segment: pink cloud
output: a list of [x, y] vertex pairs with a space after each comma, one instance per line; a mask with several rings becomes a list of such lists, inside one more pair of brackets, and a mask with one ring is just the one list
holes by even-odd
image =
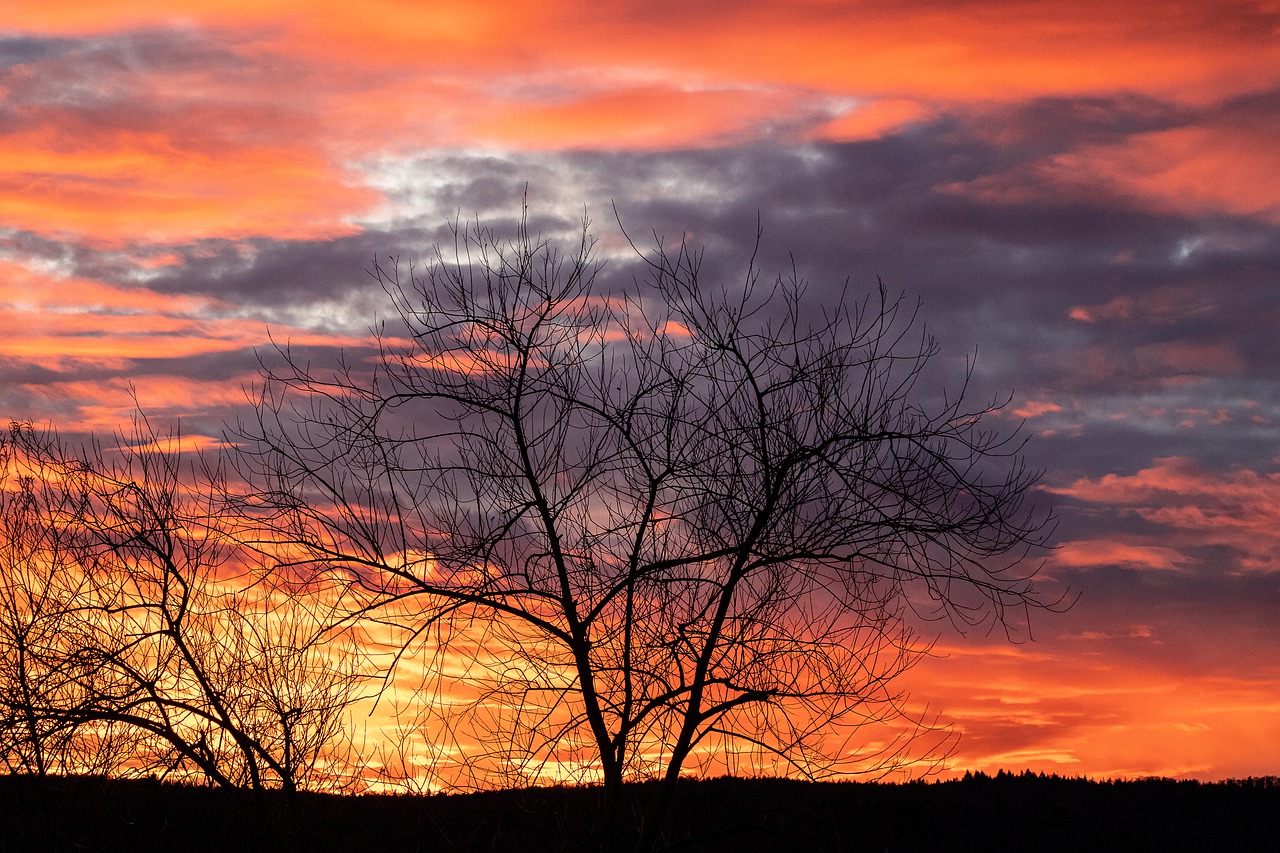
[[1070, 318], [1083, 322], [1092, 323], [1108, 320], [1127, 320], [1133, 317], [1135, 306], [1134, 297], [1125, 295], [1116, 298], [1103, 305], [1090, 307], [1086, 306], [1077, 306], [1072, 308], [1069, 313]]
[[[31, 364], [67, 376], [67, 380], [22, 385], [35, 409], [6, 412], [7, 417], [38, 420], [57, 414], [58, 426], [66, 430], [94, 429], [111, 431], [127, 421], [134, 404], [125, 379], [82, 381], [72, 377], [89, 368], [136, 372], [147, 359], [187, 357], [249, 349], [270, 344], [266, 321], [244, 316], [244, 311], [208, 297], [158, 293], [142, 287], [119, 287], [87, 279], [61, 278], [37, 273], [19, 264], [0, 261], [0, 358], [16, 364]], [[150, 375], [134, 376], [140, 405], [151, 412], [181, 415], [244, 402], [240, 382], [218, 383]], [[368, 339], [273, 323], [274, 339], [300, 345], [359, 347], [371, 344]]]
[[1136, 349], [1138, 363], [1161, 372], [1172, 371], [1178, 374], [1202, 375], [1206, 374], [1219, 375], [1236, 373], [1244, 367], [1244, 361], [1234, 346], [1225, 343], [1199, 344], [1180, 342], [1148, 344]]
[[1054, 565], [1073, 568], [1083, 568], [1121, 566], [1128, 568], [1165, 571], [1183, 571], [1187, 560], [1177, 549], [1139, 543], [1127, 543], [1110, 540], [1090, 539], [1065, 542], [1053, 553], [1051, 560]]
[[1215, 290], [1199, 286], [1179, 286], [1158, 287], [1138, 294], [1123, 294], [1099, 305], [1080, 305], [1072, 307], [1069, 312], [1069, 318], [1086, 323], [1133, 323], [1149, 326], [1165, 326], [1190, 319], [1210, 316], [1219, 310]]
[[[1280, 571], [1280, 473], [1262, 473], [1241, 467], [1223, 472], [1213, 471], [1189, 459], [1175, 457], [1155, 459], [1153, 466], [1131, 475], [1109, 474], [1099, 478], [1082, 478], [1065, 487], [1043, 486], [1045, 490], [1091, 504], [1112, 507], [1122, 513], [1129, 513], [1170, 530], [1172, 544], [1180, 548], [1213, 545], [1226, 545], [1240, 553], [1239, 568], [1248, 571]], [[1128, 561], [1154, 568], [1173, 568], [1180, 562], [1165, 552], [1168, 546], [1142, 546], [1128, 557]], [[1067, 559], [1081, 559], [1081, 548], [1067, 553]]]
[[1028, 401], [1027, 403], [1013, 410], [1013, 414], [1019, 417], [1026, 418], [1034, 418], [1048, 413], [1059, 412], [1063, 410], [1061, 406], [1051, 402], [1035, 401]]
[[[1280, 169], [1280, 151], [1271, 143], [1280, 131], [1273, 110], [1237, 108], [1229, 114], [1211, 111], [1187, 120], [1185, 126], [1138, 133], [1101, 143], [1089, 143], [993, 174], [943, 185], [939, 189], [995, 203], [1018, 204], [1050, 198], [1093, 201], [1106, 197], [1119, 204], [1179, 215], [1199, 215], [1218, 212], [1254, 216], [1280, 224], [1280, 187], [1273, 177]], [[1190, 255], [1205, 236], [1192, 234], [1181, 251]]]
[[929, 116], [931, 110], [920, 102], [902, 99], [886, 98], [863, 104], [810, 131], [812, 138], [844, 142], [877, 138], [899, 129], [912, 122], [923, 120]]
[[1117, 190], [1148, 199], [1159, 208], [1184, 213], [1223, 211], [1264, 217], [1273, 222], [1280, 222], [1280, 185], [1273, 179], [1280, 169], [1280, 154], [1273, 142], [1280, 130], [1272, 118], [1234, 121], [1141, 134], [1122, 143], [1088, 147], [1057, 158], [1045, 167], [1050, 179], [1077, 180], [1081, 174], [1111, 185]]

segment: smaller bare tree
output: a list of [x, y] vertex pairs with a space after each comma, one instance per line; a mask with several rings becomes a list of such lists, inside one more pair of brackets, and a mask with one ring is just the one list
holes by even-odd
[[51, 439], [15, 422], [0, 440], [0, 759], [10, 773], [59, 774], [74, 772], [107, 773], [117, 770], [130, 750], [122, 741], [121, 729], [107, 724], [87, 725], [53, 711], [82, 705], [96, 674], [69, 665], [70, 652], [84, 641], [86, 626], [83, 615], [91, 587], [77, 560], [77, 541], [71, 532], [50, 522], [50, 518], [75, 513], [74, 495], [56, 485], [51, 465]]
[[[6, 690], [12, 719], [26, 721], [28, 743], [47, 744], [54, 733], [65, 736], [59, 770], [80, 773], [96, 766], [85, 744], [125, 736], [128, 749], [114, 743], [118, 773], [156, 773], [198, 777], [222, 786], [294, 790], [316, 775], [359, 683], [362, 668], [357, 650], [329, 648], [330, 617], [302, 590], [271, 585], [230, 537], [222, 499], [227, 488], [215, 463], [184, 469], [180, 435], [158, 435], [141, 416], [130, 433], [75, 451], [28, 427], [15, 428], [8, 450], [25, 471], [17, 491], [6, 494], [5, 521], [12, 534], [9, 554], [28, 556], [32, 571], [9, 574], [5, 601], [15, 602], [8, 610], [45, 629], [48, 640], [39, 645], [40, 678], [28, 667], [15, 684], [40, 684], [41, 690]], [[42, 749], [32, 760], [46, 770]]]

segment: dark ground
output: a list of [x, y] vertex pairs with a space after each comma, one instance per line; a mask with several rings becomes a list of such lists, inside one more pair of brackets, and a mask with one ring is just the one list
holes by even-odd
[[[890, 851], [991, 851], [1280, 850], [1280, 779], [1208, 784], [1162, 780], [1111, 782], [1004, 774], [933, 784], [809, 783], [770, 779], [722, 779], [682, 783], [662, 848], [677, 851]], [[608, 837], [597, 788], [554, 788], [433, 797], [301, 795], [293, 808], [280, 796], [261, 803], [248, 794], [146, 781], [121, 782], [90, 778], [39, 779], [0, 776], [0, 851], [304, 851], [308, 853], [379, 851], [555, 853], [600, 850]], [[639, 802], [653, 789], [634, 785], [627, 794]]]

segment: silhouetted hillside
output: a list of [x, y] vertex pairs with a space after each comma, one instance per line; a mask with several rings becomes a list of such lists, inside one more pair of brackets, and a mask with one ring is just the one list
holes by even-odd
[[[666, 849], [686, 851], [909, 851], [974, 850], [1225, 850], [1274, 849], [1280, 834], [1280, 786], [1274, 778], [1211, 784], [1165, 780], [1117, 782], [1004, 774], [931, 784], [811, 783], [771, 779], [723, 779], [683, 782], [666, 836]], [[0, 777], [0, 849], [7, 851], [65, 850], [192, 851], [405, 851], [550, 853], [607, 849], [612, 835], [601, 816], [599, 789], [550, 788], [432, 797], [301, 795], [291, 806], [279, 793], [258, 801], [250, 794], [146, 781], [111, 781], [93, 778]], [[632, 786], [627, 793], [640, 799], [642, 786]]]

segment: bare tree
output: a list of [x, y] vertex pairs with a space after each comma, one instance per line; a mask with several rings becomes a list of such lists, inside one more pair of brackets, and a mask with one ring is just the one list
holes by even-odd
[[158, 435], [141, 416], [130, 433], [75, 451], [51, 435], [16, 425], [5, 448], [16, 488], [0, 492], [0, 514], [5, 526], [4, 585], [0, 600], [0, 635], [7, 647], [3, 689], [6, 730], [19, 733], [10, 761], [35, 772], [101, 772], [103, 756], [111, 756], [113, 774], [159, 773], [235, 787], [293, 789], [316, 775], [327, 744], [333, 743], [362, 673], [356, 651], [333, 645], [327, 627], [334, 622], [322, 603], [293, 588], [273, 587], [251, 562], [255, 554], [233, 544], [221, 510], [225, 484], [216, 465], [184, 469], [180, 435]]
[[0, 757], [7, 772], [43, 775], [73, 772], [108, 773], [118, 769], [129, 749], [121, 743], [120, 730], [106, 725], [87, 725], [48, 710], [82, 705], [95, 673], [70, 665], [71, 651], [84, 641], [86, 624], [82, 617], [91, 586], [77, 560], [76, 537], [69, 531], [49, 522], [52, 517], [75, 512], [75, 496], [56, 485], [51, 466], [53, 442], [25, 425], [14, 423], [0, 441]]
[[798, 278], [762, 282], [753, 257], [740, 284], [708, 286], [700, 277], [702, 255], [683, 245], [644, 254], [643, 276], [616, 291], [600, 292], [588, 222], [567, 252], [529, 233], [523, 216], [515, 239], [504, 242], [482, 226], [455, 227], [455, 245], [422, 271], [378, 264], [371, 272], [395, 302], [399, 323], [383, 334], [378, 359], [317, 368], [281, 346], [279, 363], [267, 367], [254, 421], [237, 425], [237, 471], [251, 485], [252, 509], [266, 523], [260, 547], [281, 549], [280, 571], [342, 578], [366, 614], [402, 628], [405, 655], [424, 655], [445, 684], [428, 705], [468, 708], [471, 723], [454, 757], [473, 777], [499, 784], [567, 779], [602, 781], [609, 801], [620, 808], [624, 780], [662, 779], [641, 823], [641, 847], [652, 845], [684, 768], [781, 769], [811, 777], [846, 771], [882, 771], [908, 759], [907, 740], [861, 751], [831, 733], [904, 713], [894, 681], [926, 649], [905, 618], [912, 607], [968, 625], [1015, 625], [1038, 600], [1023, 560], [1047, 535], [1048, 521], [1025, 502], [1035, 478], [1021, 460], [1022, 439], [987, 429], [1002, 402], [968, 403], [962, 388], [931, 405], [917, 384], [938, 346], [920, 327], [913, 307], [879, 290], [805, 314]]

